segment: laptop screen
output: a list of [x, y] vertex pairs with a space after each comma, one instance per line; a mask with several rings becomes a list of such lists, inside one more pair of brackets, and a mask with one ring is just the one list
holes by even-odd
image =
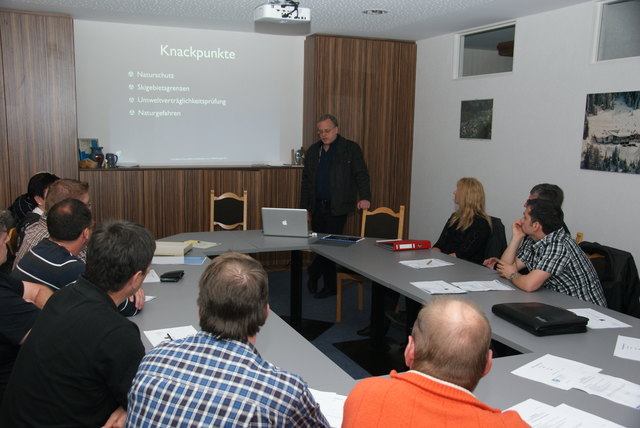
[[308, 217], [307, 210], [303, 209], [277, 208], [268, 208], [262, 207], [262, 214], [263, 232], [265, 236], [309, 237], [308, 222]]

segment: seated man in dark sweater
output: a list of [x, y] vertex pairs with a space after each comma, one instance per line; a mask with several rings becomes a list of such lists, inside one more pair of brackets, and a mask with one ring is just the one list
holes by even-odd
[[[78, 258], [78, 254], [85, 248], [91, 235], [92, 219], [91, 211], [86, 204], [77, 199], [67, 198], [57, 203], [50, 209], [46, 220], [49, 236], [28, 251], [20, 261], [12, 273], [13, 276], [24, 281], [29, 281], [46, 285], [55, 291], [74, 283], [85, 270], [85, 263]], [[144, 295], [142, 289], [136, 295], [126, 300], [120, 305], [119, 310], [126, 316], [133, 316], [144, 306]]]
[[[42, 307], [51, 295], [52, 291], [46, 287], [39, 284], [21, 281], [0, 272], [0, 402], [2, 402], [3, 395], [18, 352], [22, 344], [28, 335], [33, 324]], [[13, 221], [11, 214], [7, 211], [1, 211], [0, 216], [0, 264], [5, 262], [7, 255], [7, 231], [11, 228]]]
[[120, 221], [103, 224], [92, 235], [87, 248], [86, 270], [76, 282], [54, 293], [39, 315], [17, 357], [0, 410], [0, 427], [38, 426], [78, 427], [123, 426], [126, 415], [127, 393], [144, 352], [138, 327], [117, 312], [117, 306], [138, 290], [149, 270], [155, 247], [155, 242], [150, 232], [143, 227], [129, 222]]

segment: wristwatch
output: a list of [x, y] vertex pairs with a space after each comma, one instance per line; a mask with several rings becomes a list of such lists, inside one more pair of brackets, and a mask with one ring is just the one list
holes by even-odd
[[518, 272], [515, 272], [509, 276], [508, 279], [509, 280], [511, 281], [511, 279], [512, 281], [514, 277], [518, 275]]

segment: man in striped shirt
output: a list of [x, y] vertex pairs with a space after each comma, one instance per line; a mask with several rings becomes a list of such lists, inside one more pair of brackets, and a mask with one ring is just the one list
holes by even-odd
[[85, 269], [85, 263], [76, 256], [86, 245], [91, 234], [92, 214], [88, 207], [78, 199], [68, 198], [54, 205], [49, 212], [47, 218], [47, 226], [49, 233], [49, 238], [44, 239], [25, 254], [14, 270], [12, 275], [24, 281], [30, 281], [46, 285], [55, 291], [76, 281]]
[[[90, 237], [93, 224], [91, 209], [83, 202], [74, 198], [67, 198], [55, 204], [48, 212], [46, 220], [49, 236], [28, 251], [20, 261], [12, 273], [15, 278], [45, 285], [56, 291], [75, 282], [85, 270], [85, 262], [79, 258], [79, 253], [85, 250]], [[126, 316], [133, 316], [145, 306], [144, 292], [141, 287], [135, 294], [127, 299], [118, 306], [120, 313]]]

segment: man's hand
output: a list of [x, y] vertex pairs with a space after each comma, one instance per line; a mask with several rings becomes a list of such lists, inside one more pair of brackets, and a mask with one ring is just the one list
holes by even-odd
[[483, 266], [484, 266], [491, 269], [495, 269], [496, 264], [499, 263], [500, 260], [499, 259], [495, 257], [492, 257], [485, 260], [484, 259]]
[[504, 278], [508, 278], [512, 275], [518, 271], [515, 263], [513, 264], [509, 264], [498, 261], [496, 266], [496, 270], [500, 275], [500, 276]]
[[526, 235], [522, 228], [522, 224], [523, 220], [524, 219], [520, 218], [513, 222], [512, 227], [512, 239], [523, 239]]
[[145, 302], [145, 295], [144, 291], [142, 287], [140, 287], [136, 293], [129, 297], [129, 301], [133, 303], [138, 311], [142, 310], [144, 306]]
[[366, 200], [361, 200], [357, 202], [357, 208], [359, 209], [368, 210], [370, 207], [371, 206], [370, 201]]
[[103, 426], [102, 428], [123, 428], [126, 421], [126, 411], [122, 407], [118, 407], [110, 416]]

